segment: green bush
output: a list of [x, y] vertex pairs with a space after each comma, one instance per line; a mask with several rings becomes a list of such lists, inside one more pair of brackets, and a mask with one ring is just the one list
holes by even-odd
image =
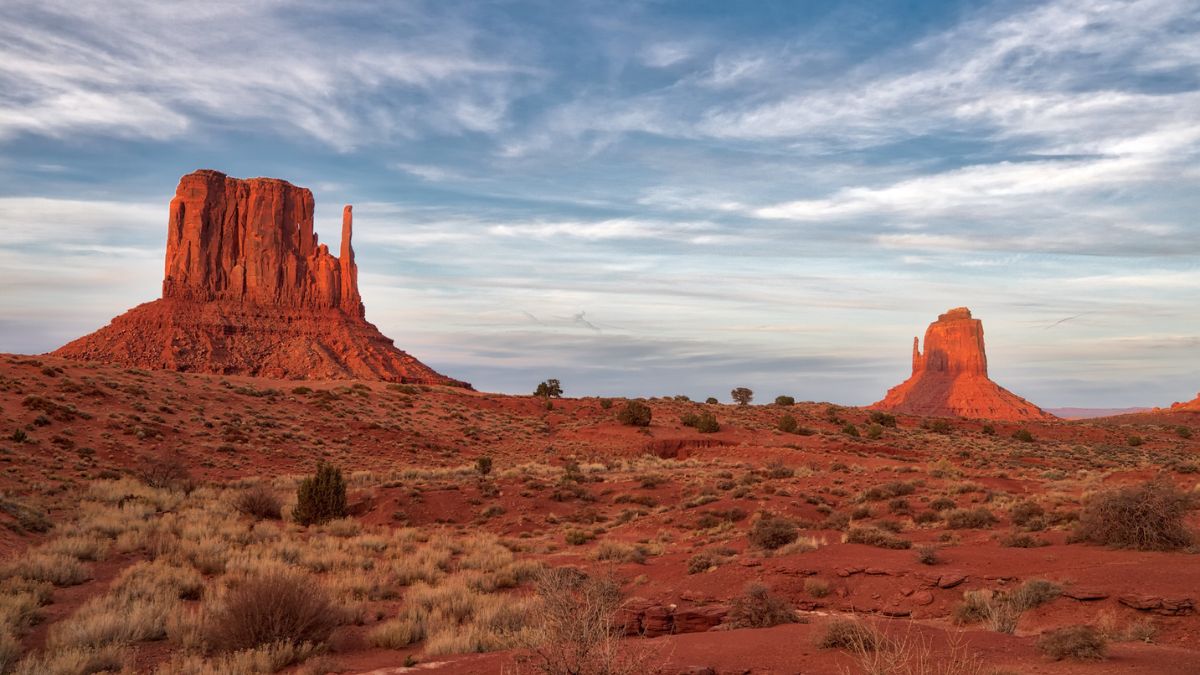
[[1024, 442], [1033, 442], [1034, 438], [1030, 431], [1026, 429], [1019, 429], [1013, 433], [1012, 438]]
[[1192, 433], [1191, 429], [1185, 426], [1180, 426], [1176, 428], [1176, 434], [1180, 437], [1185, 439], [1189, 439], [1192, 437]]
[[599, 402], [601, 408], [606, 410], [611, 408], [613, 404], [612, 399], [606, 398], [602, 398]]
[[345, 517], [347, 508], [346, 485], [340, 469], [325, 463], [321, 463], [313, 476], [304, 478], [297, 490], [297, 503], [293, 511], [293, 518], [301, 525], [319, 524], [334, 519]]
[[776, 427], [781, 431], [787, 433], [794, 433], [798, 427], [798, 423], [795, 417], [789, 414], [784, 414], [779, 420]]
[[705, 401], [706, 404], [710, 404], [710, 405], [719, 403], [718, 399], [714, 397], [708, 397]]
[[1143, 438], [1136, 435], [1132, 435], [1127, 438], [1127, 444], [1132, 447], [1136, 447], [1141, 446], [1144, 442]]
[[625, 406], [618, 412], [617, 417], [618, 421], [626, 425], [633, 426], [646, 427], [650, 425], [652, 418], [652, 412], [649, 406], [639, 401], [632, 400], [626, 402]]
[[897, 421], [895, 416], [882, 411], [872, 411], [870, 415], [870, 421], [881, 426], [886, 427], [893, 428], [897, 426]]
[[701, 433], [714, 433], [720, 430], [720, 424], [712, 413], [706, 412], [699, 415], [695, 427]]
[[847, 422], [841, 429], [843, 433], [847, 435], [855, 438], [860, 437], [860, 433], [857, 427], [852, 423]]
[[753, 391], [748, 388], [743, 387], [739, 387], [731, 390], [731, 398], [739, 405], [748, 405], [753, 399]]
[[776, 396], [775, 404], [779, 406], [791, 406], [795, 404], [795, 398], [791, 396], [784, 395]]

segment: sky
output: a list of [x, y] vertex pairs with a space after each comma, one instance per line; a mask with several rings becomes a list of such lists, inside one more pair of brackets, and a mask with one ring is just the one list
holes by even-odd
[[484, 390], [528, 394], [541, 379], [559, 377], [567, 395], [728, 395], [735, 385], [753, 388], [762, 402], [780, 394], [845, 404], [869, 404], [909, 375], [912, 338], [949, 307], [968, 306], [985, 324], [991, 378], [1042, 406], [1112, 407], [1165, 404], [1194, 397], [1200, 384], [1200, 4], [1194, 0], [677, 2], [651, 1], [213, 2], [8, 0], [0, 4], [0, 352], [38, 353], [51, 350], [160, 293], [169, 200], [181, 174], [208, 167], [239, 177], [273, 176], [313, 189], [322, 239], [336, 239], [343, 204], [355, 204], [355, 245], [367, 318], [421, 361]]

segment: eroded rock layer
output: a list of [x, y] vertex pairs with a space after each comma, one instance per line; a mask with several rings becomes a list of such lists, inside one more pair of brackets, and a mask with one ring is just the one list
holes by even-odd
[[365, 321], [352, 245], [352, 208], [344, 207], [340, 256], [332, 255], [313, 230], [313, 198], [310, 191], [273, 178], [235, 179], [215, 171], [203, 170], [184, 176], [171, 203], [162, 299], [133, 308], [96, 332], [73, 341], [53, 353], [58, 356], [119, 363], [135, 367], [246, 375], [284, 379], [371, 379], [428, 384], [470, 385], [442, 376], [398, 348], [372, 324]]
[[870, 407], [878, 409], [924, 416], [954, 416], [1002, 420], [1054, 419], [1053, 415], [991, 381], [988, 376], [982, 322], [972, 317], [968, 308], [955, 308], [941, 315], [925, 332], [925, 353], [921, 353], [919, 338], [914, 338], [911, 378], [888, 391], [884, 399]]

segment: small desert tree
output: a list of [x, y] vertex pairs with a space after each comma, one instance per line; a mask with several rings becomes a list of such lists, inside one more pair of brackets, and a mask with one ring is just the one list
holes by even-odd
[[731, 398], [737, 403], [744, 406], [749, 404], [753, 399], [753, 392], [751, 389], [744, 387], [739, 387], [731, 390]]
[[314, 475], [303, 479], [297, 491], [297, 503], [293, 511], [293, 516], [297, 523], [304, 525], [317, 524], [346, 516], [347, 509], [346, 485], [340, 469], [326, 463], [321, 463]]
[[545, 398], [561, 398], [563, 394], [563, 390], [559, 379], [549, 379], [539, 384], [535, 390], [534, 395]]

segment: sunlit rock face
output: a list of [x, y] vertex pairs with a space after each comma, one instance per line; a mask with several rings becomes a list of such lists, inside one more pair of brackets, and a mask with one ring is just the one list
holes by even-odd
[[884, 399], [874, 404], [873, 408], [916, 415], [978, 418], [1004, 420], [1054, 419], [1052, 415], [991, 381], [988, 376], [982, 321], [973, 318], [968, 308], [954, 308], [941, 315], [926, 330], [923, 354], [919, 339], [914, 337], [911, 378], [888, 391]]
[[162, 298], [134, 308], [98, 331], [68, 344], [54, 353], [61, 357], [122, 363], [135, 367], [260, 376], [282, 379], [369, 379], [428, 384], [468, 385], [439, 374], [401, 350], [365, 318], [352, 245], [352, 207], [344, 207], [339, 256], [332, 255], [313, 229], [314, 200], [311, 191], [274, 178], [237, 179], [213, 170], [202, 170], [183, 176], [170, 205]]

